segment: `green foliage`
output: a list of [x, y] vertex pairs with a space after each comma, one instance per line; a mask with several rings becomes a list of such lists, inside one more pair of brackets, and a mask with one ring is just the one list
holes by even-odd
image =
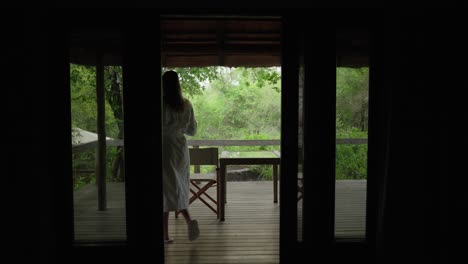
[[[246, 68], [207, 67], [203, 68], [164, 68], [163, 71], [171, 69], [177, 71], [180, 77], [184, 95], [192, 101], [198, 125], [198, 134], [191, 139], [280, 139], [281, 117], [281, 75], [280, 68]], [[352, 69], [338, 67], [336, 73], [337, 97], [336, 138], [367, 138], [368, 102], [368, 68]], [[70, 78], [72, 102], [72, 125], [96, 133], [97, 108], [96, 103], [96, 79], [94, 67], [70, 65]], [[367, 145], [337, 145], [336, 154], [336, 179], [365, 179], [367, 175]], [[116, 138], [119, 133], [119, 125], [124, 121], [114, 117], [114, 110], [106, 99], [106, 131], [108, 136]], [[105, 67], [106, 98], [113, 92], [110, 88], [112, 80], [121, 83], [122, 67]], [[94, 168], [94, 151], [77, 154], [73, 163], [74, 168]], [[219, 151], [279, 150], [279, 146], [222, 146]], [[261, 178], [272, 180], [272, 166], [253, 166], [253, 170], [258, 172]], [[78, 176], [75, 181], [77, 187], [95, 181], [94, 173]], [[111, 165], [116, 151], [115, 147], [108, 147], [108, 180], [110, 180]], [[202, 172], [212, 171], [213, 167], [201, 167]], [[112, 77], [113, 72], [117, 72], [117, 80]]]
[[[70, 78], [71, 100], [72, 123], [72, 127], [77, 127], [92, 132], [96, 133], [97, 129], [97, 115], [96, 92], [96, 76], [95, 67], [82, 65], [70, 64]], [[113, 111], [108, 101], [106, 99], [105, 108], [106, 133], [108, 137], [117, 137], [118, 133], [118, 122], [113, 115]], [[106, 89], [109, 89], [109, 80], [108, 76], [105, 76], [105, 85]], [[105, 67], [105, 74], [109, 72], [109, 67]], [[121, 75], [121, 69], [119, 69], [120, 73]]]
[[[96, 133], [97, 127], [96, 81], [96, 72], [95, 67], [82, 65], [70, 64], [70, 71], [71, 106], [72, 120], [72, 133], [77, 133], [73, 128], [79, 128]], [[105, 112], [106, 134], [108, 137], [117, 138], [119, 134], [119, 129], [118, 124], [124, 121], [115, 118], [113, 109], [109, 102], [111, 90], [110, 89], [111, 81], [110, 74], [115, 71], [121, 83], [122, 68], [114, 66], [105, 67], [104, 77], [107, 100], [105, 102]], [[90, 150], [74, 155], [72, 168], [75, 171], [85, 169], [89, 170], [94, 168], [95, 157], [94, 150]], [[74, 180], [74, 184], [75, 188], [79, 188], [84, 185], [95, 181], [95, 173], [76, 173]], [[110, 174], [112, 161], [115, 156], [115, 148], [108, 148], [107, 162], [108, 168], [108, 179], [111, 180]]]
[[336, 146], [336, 166], [335, 175], [337, 180], [350, 179], [367, 179], [367, 145], [340, 145], [342, 144]]
[[345, 129], [351, 127], [359, 128], [362, 131], [367, 131], [368, 111], [368, 86], [369, 72], [368, 68], [337, 68], [336, 73], [336, 98], [337, 120], [337, 129]]
[[275, 67], [269, 68], [247, 68], [241, 67], [237, 68], [215, 67], [204, 67], [200, 68], [196, 67], [174, 68], [162, 68], [163, 72], [169, 70], [173, 70], [177, 72], [179, 76], [181, 85], [185, 96], [192, 98], [196, 95], [200, 95], [211, 85], [210, 83], [217, 80], [221, 80], [225, 81], [227, 76], [230, 77], [229, 75], [235, 71], [232, 69], [238, 69], [246, 80], [244, 84], [248, 87], [253, 79], [260, 88], [268, 84], [273, 89], [279, 93], [281, 89], [280, 84], [281, 79], [280, 68]]
[[[90, 149], [79, 153], [74, 154], [73, 157], [74, 187], [76, 190], [89, 183], [94, 183], [96, 180], [95, 169], [96, 149]], [[107, 151], [106, 171], [107, 173], [106, 177], [106, 181], [111, 182], [114, 180], [111, 173], [113, 160], [116, 156], [117, 148], [113, 147], [107, 147], [106, 151]], [[79, 173], [83, 170], [86, 170], [86, 172]]]
[[[122, 67], [118, 66], [105, 66], [104, 69], [104, 74], [106, 105], [106, 132], [107, 136], [114, 138], [121, 138], [123, 132], [123, 127], [121, 132], [119, 128], [123, 126], [123, 92]], [[113, 85], [117, 85], [117, 87], [113, 87]]]
[[94, 173], [91, 174], [75, 176], [74, 181], [74, 190], [76, 191], [88, 184], [97, 182], [96, 181], [96, 178]]
[[[337, 68], [336, 73], [337, 98], [336, 99], [336, 138], [367, 138], [368, 122], [368, 68], [360, 68], [356, 69], [346, 68]], [[340, 144], [336, 146], [336, 169], [335, 174], [337, 180], [350, 179], [367, 179], [367, 145], [344, 145]]]
[[86, 150], [79, 153], [73, 154], [73, 165], [74, 185], [74, 189], [77, 190], [86, 184], [95, 182], [95, 172], [82, 172], [83, 170], [87, 170], [94, 169], [95, 163], [95, 152], [94, 148], [89, 150]]
[[[198, 134], [192, 139], [243, 139], [247, 140], [262, 139], [280, 139], [281, 117], [280, 68], [240, 68], [218, 68], [216, 71], [218, 75], [216, 79], [211, 80], [202, 92], [192, 97], [192, 101], [198, 125]], [[220, 151], [228, 150], [233, 151], [274, 150], [279, 150], [279, 146], [226, 146], [220, 147]], [[271, 166], [252, 166], [252, 170], [256, 171], [261, 179], [272, 180], [272, 170]], [[210, 171], [212, 167], [205, 170]], [[202, 166], [201, 171], [205, 171]]]
[[187, 67], [189, 68], [163, 68], [163, 72], [169, 70], [173, 70], [178, 73], [182, 89], [185, 97], [191, 98], [196, 95], [201, 95], [206, 88], [209, 81], [215, 80], [219, 77], [218, 74], [217, 67], [206, 67], [200, 68], [192, 67], [194, 68]]
[[97, 108], [96, 103], [96, 92], [95, 88], [96, 84], [96, 77], [94, 67], [70, 64], [70, 77], [71, 99], [72, 127], [78, 127], [90, 131], [95, 131], [96, 129]]
[[259, 175], [259, 179], [262, 180], [272, 180], [273, 178], [273, 169], [271, 165], [255, 165], [257, 166], [252, 166], [252, 170]]
[[[254, 80], [257, 86], [261, 88], [268, 85], [274, 90], [279, 93], [281, 92], [280, 83], [281, 79], [280, 68], [274, 67], [269, 68], [239, 68], [242, 72], [242, 76], [249, 80]], [[249, 86], [250, 82], [246, 80], [246, 85]]]
[[[219, 68], [218, 71], [220, 77], [212, 81], [205, 91], [198, 95], [193, 97], [192, 101], [196, 117], [199, 124], [199, 131], [195, 138], [200, 139], [270, 139], [279, 138], [281, 116], [280, 107], [281, 96], [277, 89], [273, 89], [275, 85], [280, 85], [278, 80], [271, 77], [273, 84], [268, 80], [260, 80], [258, 76], [274, 76], [280, 73], [277, 68], [269, 68], [260, 70], [248, 68]], [[278, 83], [274, 83], [275, 79]]]

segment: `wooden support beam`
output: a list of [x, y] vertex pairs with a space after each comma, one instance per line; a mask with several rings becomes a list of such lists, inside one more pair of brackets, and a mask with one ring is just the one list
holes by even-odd
[[98, 51], [96, 61], [96, 83], [97, 105], [97, 123], [98, 145], [96, 151], [96, 181], [98, 189], [98, 210], [103, 211], [107, 209], [106, 190], [106, 143], [105, 120], [105, 102], [104, 79], [104, 69], [103, 58], [102, 53]]
[[[194, 173], [200, 173], [200, 165], [194, 165]], [[199, 146], [197, 145], [193, 145], [193, 148], [199, 148]]]
[[[222, 48], [223, 54], [238, 55], [252, 55], [256, 54], [277, 55], [281, 55], [281, 46], [278, 42], [277, 44], [268, 44], [270, 45], [260, 44], [256, 45], [250, 44], [244, 44], [230, 45], [224, 44]], [[195, 54], [199, 55], [204, 54], [210, 54], [217, 55], [220, 49], [219, 45], [215, 44], [208, 45], [206, 44], [197, 44], [195, 43], [190, 45], [184, 44], [174, 44], [166, 43], [162, 48], [162, 53], [164, 54], [171, 55], [175, 54], [182, 55], [190, 55]]]

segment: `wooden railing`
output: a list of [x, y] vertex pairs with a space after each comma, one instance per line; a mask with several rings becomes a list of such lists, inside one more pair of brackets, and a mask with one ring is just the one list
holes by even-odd
[[[281, 140], [188, 140], [187, 142], [189, 146], [191, 146], [195, 148], [199, 148], [201, 146], [216, 146], [220, 147], [229, 146], [281, 146]], [[340, 138], [336, 140], [336, 144], [367, 144], [367, 139], [363, 138], [348, 138], [344, 139]], [[200, 173], [200, 166], [194, 166], [194, 173]]]
[[[192, 147], [197, 148], [201, 146], [216, 146], [220, 147], [227, 146], [281, 146], [281, 140], [187, 140], [187, 144]], [[336, 138], [336, 144], [367, 144], [368, 140], [364, 138]], [[88, 149], [97, 148], [99, 142], [95, 141], [84, 144], [72, 146], [72, 150], [75, 154]], [[106, 146], [124, 146], [124, 140], [120, 139], [118, 140], [106, 140]], [[200, 172], [199, 166], [194, 167], [195, 172]], [[98, 186], [98, 188], [103, 188], [102, 186]], [[99, 199], [103, 200], [104, 198]], [[106, 201], [102, 201], [103, 203]]]
[[[280, 146], [280, 140], [188, 140], [188, 145], [191, 146], [266, 146], [273, 145]], [[367, 138], [336, 138], [336, 144], [367, 144]]]
[[[196, 147], [205, 146], [280, 146], [280, 140], [187, 140], [188, 145]], [[336, 144], [367, 144], [368, 139], [364, 138], [336, 138]], [[73, 152], [77, 153], [78, 152], [97, 147], [97, 141], [84, 144], [78, 145], [73, 146]], [[124, 140], [107, 140], [106, 142], [107, 146], [124, 146]]]
[[269, 146], [273, 145], [274, 146], [279, 146], [280, 144], [280, 140], [187, 140], [187, 145], [196, 147], [203, 146]]

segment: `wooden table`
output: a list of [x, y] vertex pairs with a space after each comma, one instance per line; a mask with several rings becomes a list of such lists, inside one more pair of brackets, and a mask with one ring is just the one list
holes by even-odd
[[227, 202], [226, 197], [227, 190], [226, 186], [227, 182], [227, 166], [232, 165], [273, 165], [273, 187], [274, 203], [278, 203], [278, 167], [280, 164], [280, 153], [277, 151], [245, 151], [239, 152], [227, 151], [223, 151], [219, 159], [220, 165], [220, 195], [219, 199], [220, 203], [220, 220], [223, 221], [225, 220], [225, 203]]

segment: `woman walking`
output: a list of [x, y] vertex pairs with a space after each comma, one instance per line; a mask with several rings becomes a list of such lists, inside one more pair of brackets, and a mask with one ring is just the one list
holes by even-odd
[[164, 200], [163, 229], [164, 239], [165, 243], [171, 243], [173, 240], [169, 238], [168, 227], [169, 212], [174, 211], [179, 211], [184, 217], [187, 224], [189, 240], [194, 240], [198, 238], [199, 234], [198, 224], [196, 220], [192, 220], [188, 210], [190, 189], [189, 184], [190, 169], [189, 152], [185, 136], [186, 135], [194, 136], [197, 129], [197, 123], [195, 119], [192, 104], [188, 100], [183, 97], [178, 75], [175, 71], [168, 71], [163, 74], [163, 170], [163, 196]]

